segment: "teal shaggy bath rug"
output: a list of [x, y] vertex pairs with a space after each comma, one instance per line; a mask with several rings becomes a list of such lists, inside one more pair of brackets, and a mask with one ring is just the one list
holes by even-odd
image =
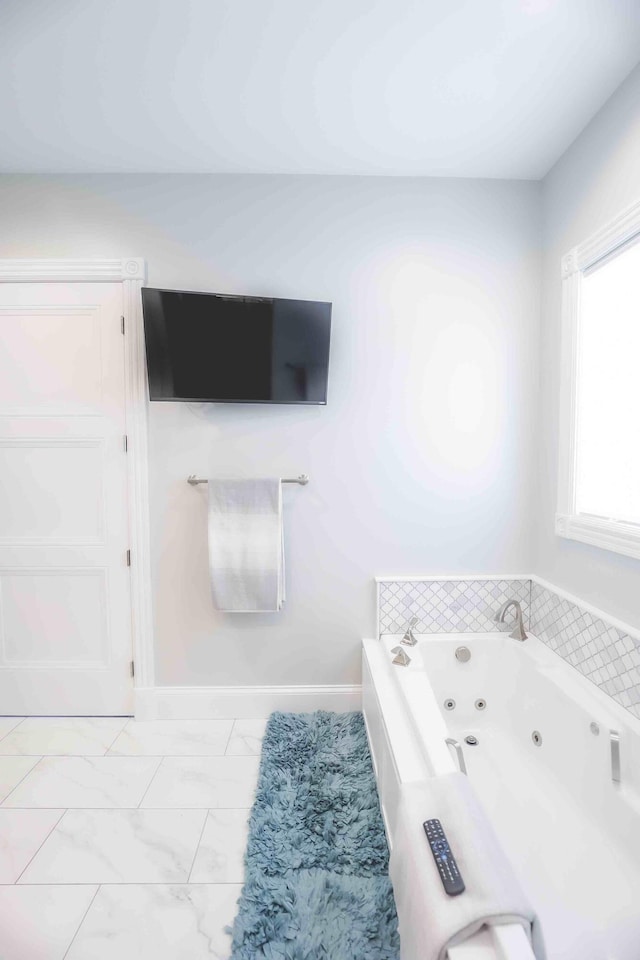
[[396, 912], [388, 871], [388, 852], [362, 715], [319, 712], [312, 714], [273, 713], [269, 720], [263, 742], [257, 795], [250, 818], [250, 830], [245, 862], [245, 881], [233, 930], [233, 960], [399, 960], [399, 943]]

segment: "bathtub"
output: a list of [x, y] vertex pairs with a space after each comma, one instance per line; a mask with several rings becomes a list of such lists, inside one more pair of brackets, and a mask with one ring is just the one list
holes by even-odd
[[[400, 784], [464, 768], [522, 884], [541, 918], [549, 960], [638, 960], [640, 956], [640, 723], [533, 636], [520, 643], [503, 634], [423, 635], [415, 648], [404, 647], [412, 661], [407, 667], [391, 665], [391, 650], [401, 638], [389, 636], [363, 642], [363, 707], [388, 840], [393, 845]], [[533, 957], [521, 929], [507, 927], [484, 932], [449, 953], [450, 960], [484, 960], [490, 958], [521, 960]], [[471, 653], [465, 663], [454, 655], [461, 646]], [[476, 738], [477, 745], [467, 745], [466, 737]]]

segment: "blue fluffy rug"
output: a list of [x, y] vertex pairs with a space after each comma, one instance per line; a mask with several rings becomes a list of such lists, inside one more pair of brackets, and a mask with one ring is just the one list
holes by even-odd
[[250, 820], [250, 830], [245, 862], [245, 881], [234, 926], [232, 960], [399, 960], [399, 942], [396, 911], [388, 871], [388, 852], [362, 716], [356, 713], [338, 714], [319, 712], [312, 714], [273, 713], [269, 719], [263, 744], [257, 793]]

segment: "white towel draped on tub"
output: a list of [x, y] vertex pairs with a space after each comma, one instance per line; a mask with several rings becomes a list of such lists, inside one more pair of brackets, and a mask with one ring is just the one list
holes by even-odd
[[208, 526], [210, 573], [214, 606], [219, 610], [229, 612], [272, 612], [280, 610], [285, 598], [284, 550], [281, 483], [279, 478], [260, 479], [208, 480], [209, 501]]
[[[445, 960], [449, 948], [462, 942], [484, 926], [514, 923], [523, 925], [537, 960], [545, 960], [545, 951], [539, 920], [521, 888], [506, 856], [466, 777], [458, 772], [402, 786], [400, 803], [390, 862], [390, 872], [400, 923], [402, 960]], [[440, 819], [465, 883], [465, 892], [453, 898], [445, 895], [422, 825], [425, 820], [435, 818]]]

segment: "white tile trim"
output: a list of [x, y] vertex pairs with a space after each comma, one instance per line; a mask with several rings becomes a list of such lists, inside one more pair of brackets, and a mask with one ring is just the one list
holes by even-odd
[[374, 578], [376, 583], [389, 582], [457, 582], [480, 581], [491, 581], [496, 580], [511, 581], [532, 579], [531, 574], [480, 574], [466, 573], [464, 574], [431, 575], [423, 576], [377, 576]]
[[263, 718], [275, 710], [291, 712], [312, 712], [320, 709], [343, 712], [361, 709], [361, 685], [290, 685], [286, 686], [229, 686], [191, 687], [187, 686], [138, 688], [135, 692], [135, 720], [178, 719], [234, 719], [239, 717], [244, 719]]

